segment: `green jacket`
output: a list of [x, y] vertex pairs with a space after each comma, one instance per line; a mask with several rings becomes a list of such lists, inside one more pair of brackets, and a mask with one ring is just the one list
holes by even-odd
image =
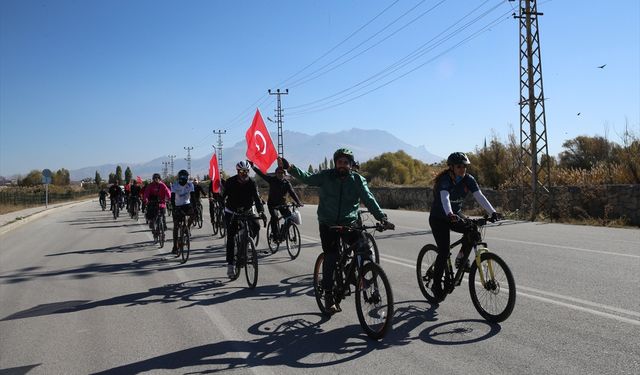
[[293, 165], [289, 170], [290, 174], [308, 185], [319, 187], [319, 203], [317, 211], [319, 224], [334, 225], [346, 225], [354, 223], [357, 219], [357, 213], [361, 200], [367, 208], [374, 216], [379, 221], [386, 219], [386, 216], [370, 191], [367, 185], [366, 179], [357, 173], [353, 172], [342, 179], [334, 169], [320, 171], [319, 173], [313, 174], [303, 171]]

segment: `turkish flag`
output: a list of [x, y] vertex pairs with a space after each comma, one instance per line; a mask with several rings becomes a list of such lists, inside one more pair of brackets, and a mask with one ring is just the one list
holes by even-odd
[[212, 192], [216, 193], [220, 193], [220, 174], [218, 168], [217, 156], [214, 150], [214, 152], [211, 159], [209, 165], [209, 174], [211, 181], [211, 188]]
[[258, 109], [257, 109], [253, 120], [251, 126], [246, 133], [247, 148], [246, 155], [247, 159], [253, 162], [262, 172], [266, 173], [269, 168], [277, 158], [277, 153], [260, 113]]

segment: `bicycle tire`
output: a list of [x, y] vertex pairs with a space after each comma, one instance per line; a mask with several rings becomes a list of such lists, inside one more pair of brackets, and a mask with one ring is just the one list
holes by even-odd
[[[469, 272], [469, 288], [471, 299], [475, 308], [485, 320], [494, 323], [502, 322], [510, 316], [515, 306], [516, 298], [516, 285], [512, 273], [504, 260], [494, 253], [486, 252], [480, 256], [481, 267], [485, 278], [485, 285], [477, 289], [476, 283], [480, 284], [480, 279], [476, 262], [474, 261]], [[488, 264], [491, 262], [494, 278], [490, 279], [488, 273]], [[508, 287], [505, 301], [503, 290]], [[505, 302], [499, 305], [500, 300]], [[492, 311], [488, 310], [495, 307]]]
[[378, 264], [371, 262], [367, 262], [360, 270], [357, 280], [356, 287], [356, 307], [358, 319], [361, 326], [367, 335], [373, 339], [378, 340], [385, 336], [392, 325], [392, 321], [394, 310], [393, 293], [387, 277], [384, 271]]
[[[180, 250], [182, 262], [181, 260], [182, 264], [186, 263], [189, 258], [190, 252], [190, 238], [189, 227], [183, 223], [181, 227], [180, 234]], [[186, 217], [182, 219], [186, 221]]]
[[416, 272], [417, 280], [420, 290], [427, 301], [434, 304], [439, 303], [439, 299], [435, 297], [431, 289], [433, 278], [433, 269], [438, 252], [436, 246], [432, 244], [426, 244], [420, 251], [417, 259]]
[[211, 222], [213, 234], [214, 236], [218, 234], [218, 224], [216, 220], [217, 217], [215, 213], [212, 215], [211, 216]]
[[197, 209], [197, 224], [199, 229], [201, 229], [203, 226], [203, 213], [202, 206], [199, 205]]
[[374, 257], [374, 260], [376, 264], [380, 264], [380, 257], [378, 247], [374, 237], [371, 233], [365, 232], [364, 231], [364, 235], [367, 241], [370, 251]]
[[267, 226], [267, 231], [266, 235], [268, 247], [271, 253], [274, 254], [279, 250], [280, 242], [275, 241], [272, 237], [272, 232], [271, 228], [273, 217], [269, 222]]
[[287, 233], [285, 234], [286, 238], [286, 246], [290, 256], [292, 260], [297, 258], [300, 253], [301, 247], [301, 241], [299, 229], [295, 223], [291, 222], [288, 226]]
[[324, 302], [324, 298], [325, 292], [322, 286], [323, 275], [323, 271], [324, 253], [320, 253], [317, 258], [314, 266], [313, 281], [314, 293], [317, 304], [321, 312], [325, 316], [332, 316], [331, 312], [326, 308]]
[[224, 238], [226, 235], [226, 224], [224, 220], [224, 216], [219, 212], [217, 222], [218, 220], [219, 232], [220, 238]]
[[256, 248], [251, 238], [247, 238], [247, 245], [245, 249], [245, 274], [248, 286], [251, 289], [255, 288], [257, 284], [258, 276], [258, 257], [257, 253]]

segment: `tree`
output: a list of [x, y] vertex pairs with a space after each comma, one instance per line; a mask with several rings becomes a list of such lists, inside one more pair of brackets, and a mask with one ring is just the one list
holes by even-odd
[[129, 166], [128, 168], [128, 165], [125, 171], [125, 184], [129, 184], [131, 182], [132, 176], [132, 172]]
[[101, 184], [102, 180], [101, 176], [97, 170], [96, 169], [94, 181], [97, 187], [98, 186]]
[[108, 179], [108, 183], [110, 184], [117, 183], [116, 177], [115, 173], [110, 173]]
[[59, 186], [68, 186], [70, 183], [70, 172], [64, 168], [62, 168], [57, 171], [56, 172], [53, 177], [53, 184]]
[[313, 174], [314, 172], [314, 170], [311, 164], [308, 166], [308, 173]]
[[334, 164], [334, 160], [332, 159], [330, 159], [329, 163], [329, 167], [330, 169], [334, 169], [335, 165]]
[[122, 174], [122, 170], [121, 166], [118, 165], [116, 168], [115, 175], [115, 183], [120, 184], [123, 180]]
[[434, 173], [432, 167], [418, 160], [411, 157], [405, 152], [401, 150], [394, 153], [388, 152], [380, 155], [362, 164], [361, 169], [362, 174], [369, 180], [376, 178], [395, 184], [406, 185], [428, 184]]
[[21, 179], [19, 177], [18, 181], [18, 185], [21, 186], [34, 186], [42, 184], [42, 180], [43, 176], [41, 171], [37, 170], [32, 170], [27, 176]]
[[620, 146], [600, 136], [591, 137], [587, 136], [580, 136], [566, 141], [561, 146], [566, 149], [559, 154], [559, 166], [563, 168], [572, 168], [589, 170], [598, 164], [598, 162], [610, 163], [614, 161], [613, 156], [619, 152]]

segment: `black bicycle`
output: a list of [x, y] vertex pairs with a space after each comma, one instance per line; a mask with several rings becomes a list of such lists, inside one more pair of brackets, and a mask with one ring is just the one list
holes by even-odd
[[[367, 241], [367, 245], [369, 248], [373, 256], [376, 263], [380, 264], [380, 257], [378, 247], [374, 236], [372, 232], [366, 231], [363, 233]], [[357, 210], [358, 215], [356, 223], [357, 226], [363, 226], [365, 222], [369, 221], [372, 222], [370, 214], [368, 210]]]
[[[443, 285], [444, 292], [449, 294], [462, 283], [464, 273], [468, 271], [468, 283], [470, 296], [474, 306], [483, 318], [490, 322], [501, 322], [507, 319], [514, 309], [516, 297], [516, 286], [512, 273], [504, 260], [497, 255], [489, 251], [486, 243], [482, 241], [484, 227], [487, 223], [497, 221], [485, 217], [480, 219], [463, 219], [466, 225], [466, 230], [461, 239], [450, 245], [450, 250], [460, 245], [464, 256], [456, 262], [461, 264], [454, 275], [450, 253], [445, 266]], [[431, 290], [433, 283], [434, 264], [438, 253], [436, 245], [427, 244], [419, 252], [416, 269], [417, 278], [420, 289], [425, 298], [432, 303], [440, 303]], [[466, 266], [472, 249], [474, 253], [473, 262], [468, 270]]]
[[120, 205], [116, 200], [112, 205], [112, 209], [113, 219], [115, 220], [119, 217]]
[[195, 216], [192, 225], [195, 226], [193, 227], [198, 226], [199, 230], [203, 225], [203, 208], [201, 202], [195, 200], [194, 204], [194, 208]]
[[257, 284], [258, 274], [258, 257], [255, 245], [251, 235], [251, 227], [255, 224], [256, 216], [251, 209], [240, 209], [237, 213], [227, 209], [233, 216], [232, 221], [229, 225], [237, 225], [236, 236], [232, 239], [227, 239], [235, 241], [235, 269], [234, 276], [230, 279], [235, 281], [239, 276], [242, 268], [244, 268], [247, 282], [250, 289], [254, 289]]
[[[285, 242], [289, 254], [292, 259], [296, 259], [300, 252], [301, 248], [301, 241], [300, 232], [293, 218], [295, 215], [299, 215], [295, 204], [287, 204], [274, 207], [275, 211], [278, 212], [282, 208], [291, 208], [292, 210], [291, 214], [286, 217], [280, 215], [272, 216], [267, 227], [267, 241], [269, 249], [272, 253], [276, 253], [278, 250], [281, 243]], [[272, 233], [272, 224], [275, 220], [276, 224], [276, 233]]]
[[102, 211], [105, 211], [106, 207], [106, 199], [105, 197], [101, 197], [100, 196], [99, 201]]
[[[347, 226], [335, 226], [330, 228], [341, 233], [354, 232], [358, 233], [358, 240], [349, 246], [347, 246], [341, 235], [341, 249], [333, 276], [333, 285], [330, 289], [339, 312], [339, 303], [352, 293], [352, 286], [354, 287], [356, 296], [355, 300], [358, 319], [363, 329], [368, 336], [376, 340], [382, 338], [391, 327], [394, 310], [393, 293], [386, 274], [379, 264], [375, 263], [371, 256], [364, 233], [368, 229], [375, 229], [382, 232], [387, 229], [381, 223], [374, 226], [351, 227]], [[327, 291], [322, 288], [323, 268], [325, 254], [321, 253], [315, 262], [313, 280], [316, 301], [322, 314], [329, 316], [333, 313], [324, 305], [324, 298]]]
[[177, 257], [181, 257], [181, 263], [185, 263], [188, 259], [190, 254], [190, 233], [189, 216], [184, 215], [173, 225], [178, 225], [177, 252], [175, 256]]
[[130, 214], [131, 218], [137, 221], [138, 221], [139, 217], [139, 213], [140, 201], [138, 198], [130, 198]]

